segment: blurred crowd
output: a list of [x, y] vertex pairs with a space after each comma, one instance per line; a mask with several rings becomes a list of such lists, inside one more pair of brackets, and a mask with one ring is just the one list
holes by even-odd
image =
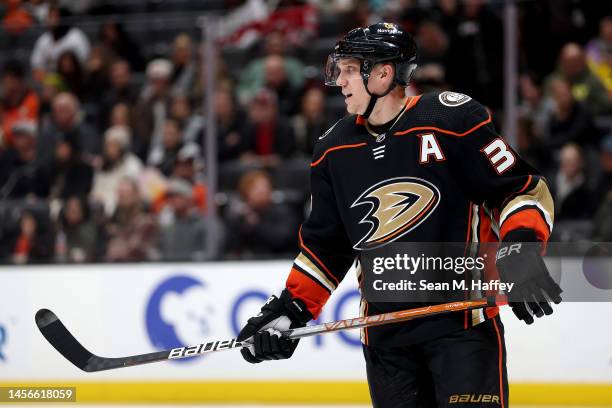
[[[322, 68], [336, 40], [352, 27], [387, 19], [410, 29], [419, 44], [419, 67], [407, 92], [414, 94], [439, 90], [452, 90], [468, 94], [492, 109], [501, 130], [503, 87], [503, 3], [480, 0], [349, 0], [275, 1], [273, 10], [264, 0], [187, 1], [135, 0], [129, 2], [94, 0], [81, 1], [5, 0], [0, 3], [2, 53], [0, 63], [0, 263], [168, 261], [259, 258], [294, 255], [297, 248], [297, 230], [309, 207], [309, 161], [317, 138], [345, 113], [340, 92], [322, 86]], [[519, 14], [519, 110], [517, 142], [519, 152], [548, 178], [556, 203], [556, 229], [553, 239], [564, 241], [612, 241], [612, 12], [604, 2], [572, 0], [528, 0], [517, 3]], [[203, 78], [210, 66], [203, 58], [197, 14], [216, 12], [221, 23], [215, 58], [214, 109], [219, 173], [218, 192], [212, 197], [206, 184], [207, 168], [205, 134], [209, 122], [202, 107], [207, 90]]]

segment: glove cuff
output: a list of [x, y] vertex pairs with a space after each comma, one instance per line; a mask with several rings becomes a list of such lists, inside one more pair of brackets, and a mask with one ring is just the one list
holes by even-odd
[[290, 293], [288, 289], [284, 289], [281, 294], [279, 299], [282, 303], [284, 307], [288, 312], [288, 314], [291, 320], [298, 323], [303, 326], [313, 318], [312, 314], [308, 310], [305, 304], [301, 299], [297, 298], [292, 298]]

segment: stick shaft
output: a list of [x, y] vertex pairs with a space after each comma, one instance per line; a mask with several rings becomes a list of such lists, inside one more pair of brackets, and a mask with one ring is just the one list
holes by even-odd
[[[496, 306], [496, 298], [492, 297], [475, 300], [454, 302], [397, 311], [374, 315], [342, 320], [282, 331], [283, 335], [292, 339], [298, 339], [338, 331], [370, 327], [402, 322], [422, 317], [481, 308]], [[246, 347], [250, 345], [248, 339], [240, 342], [234, 339], [224, 342], [213, 342], [201, 344], [197, 346], [176, 348], [170, 351], [169, 359], [175, 359], [227, 349]], [[213, 344], [223, 343], [223, 347], [219, 349], [213, 346]]]
[[[194, 346], [181, 347], [163, 351], [115, 358], [108, 358], [95, 355], [84, 348], [68, 330], [54, 313], [46, 309], [40, 309], [36, 316], [36, 322], [41, 332], [51, 345], [67, 359], [80, 369], [87, 372], [93, 372], [139, 365], [156, 362], [199, 356], [213, 352], [245, 347], [252, 344], [249, 339], [241, 341], [234, 339], [202, 343]], [[368, 316], [336, 321], [284, 331], [283, 335], [295, 339], [344, 330], [371, 327], [401, 322], [423, 317], [495, 306], [504, 302], [492, 297], [482, 299], [447, 303]]]
[[492, 306], [497, 304], [495, 298], [485, 298], [476, 300], [455, 302], [441, 304], [374, 315], [342, 320], [310, 326], [288, 330], [282, 333], [288, 337], [294, 339], [312, 336], [324, 333], [333, 332], [342, 330], [372, 327], [386, 324], [397, 323], [406, 321], [421, 317], [430, 316], [452, 312], [463, 311]]

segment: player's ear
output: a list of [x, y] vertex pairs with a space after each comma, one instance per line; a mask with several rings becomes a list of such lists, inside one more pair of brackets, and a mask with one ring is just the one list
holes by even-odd
[[389, 65], [387, 64], [381, 64], [379, 73], [381, 80], [389, 75]]
[[385, 63], [381, 65], [380, 70], [380, 78], [382, 79], [389, 78], [393, 78], [394, 73], [393, 70], [393, 66], [394, 65]]

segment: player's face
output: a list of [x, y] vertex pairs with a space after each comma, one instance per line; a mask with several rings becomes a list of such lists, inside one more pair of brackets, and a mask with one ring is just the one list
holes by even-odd
[[342, 59], [338, 62], [339, 74], [336, 82], [342, 89], [342, 93], [345, 97], [345, 102], [347, 106], [347, 112], [353, 114], [361, 114], [366, 110], [370, 97], [365, 88], [360, 72], [360, 61], [353, 58], [345, 58], [347, 59]]

